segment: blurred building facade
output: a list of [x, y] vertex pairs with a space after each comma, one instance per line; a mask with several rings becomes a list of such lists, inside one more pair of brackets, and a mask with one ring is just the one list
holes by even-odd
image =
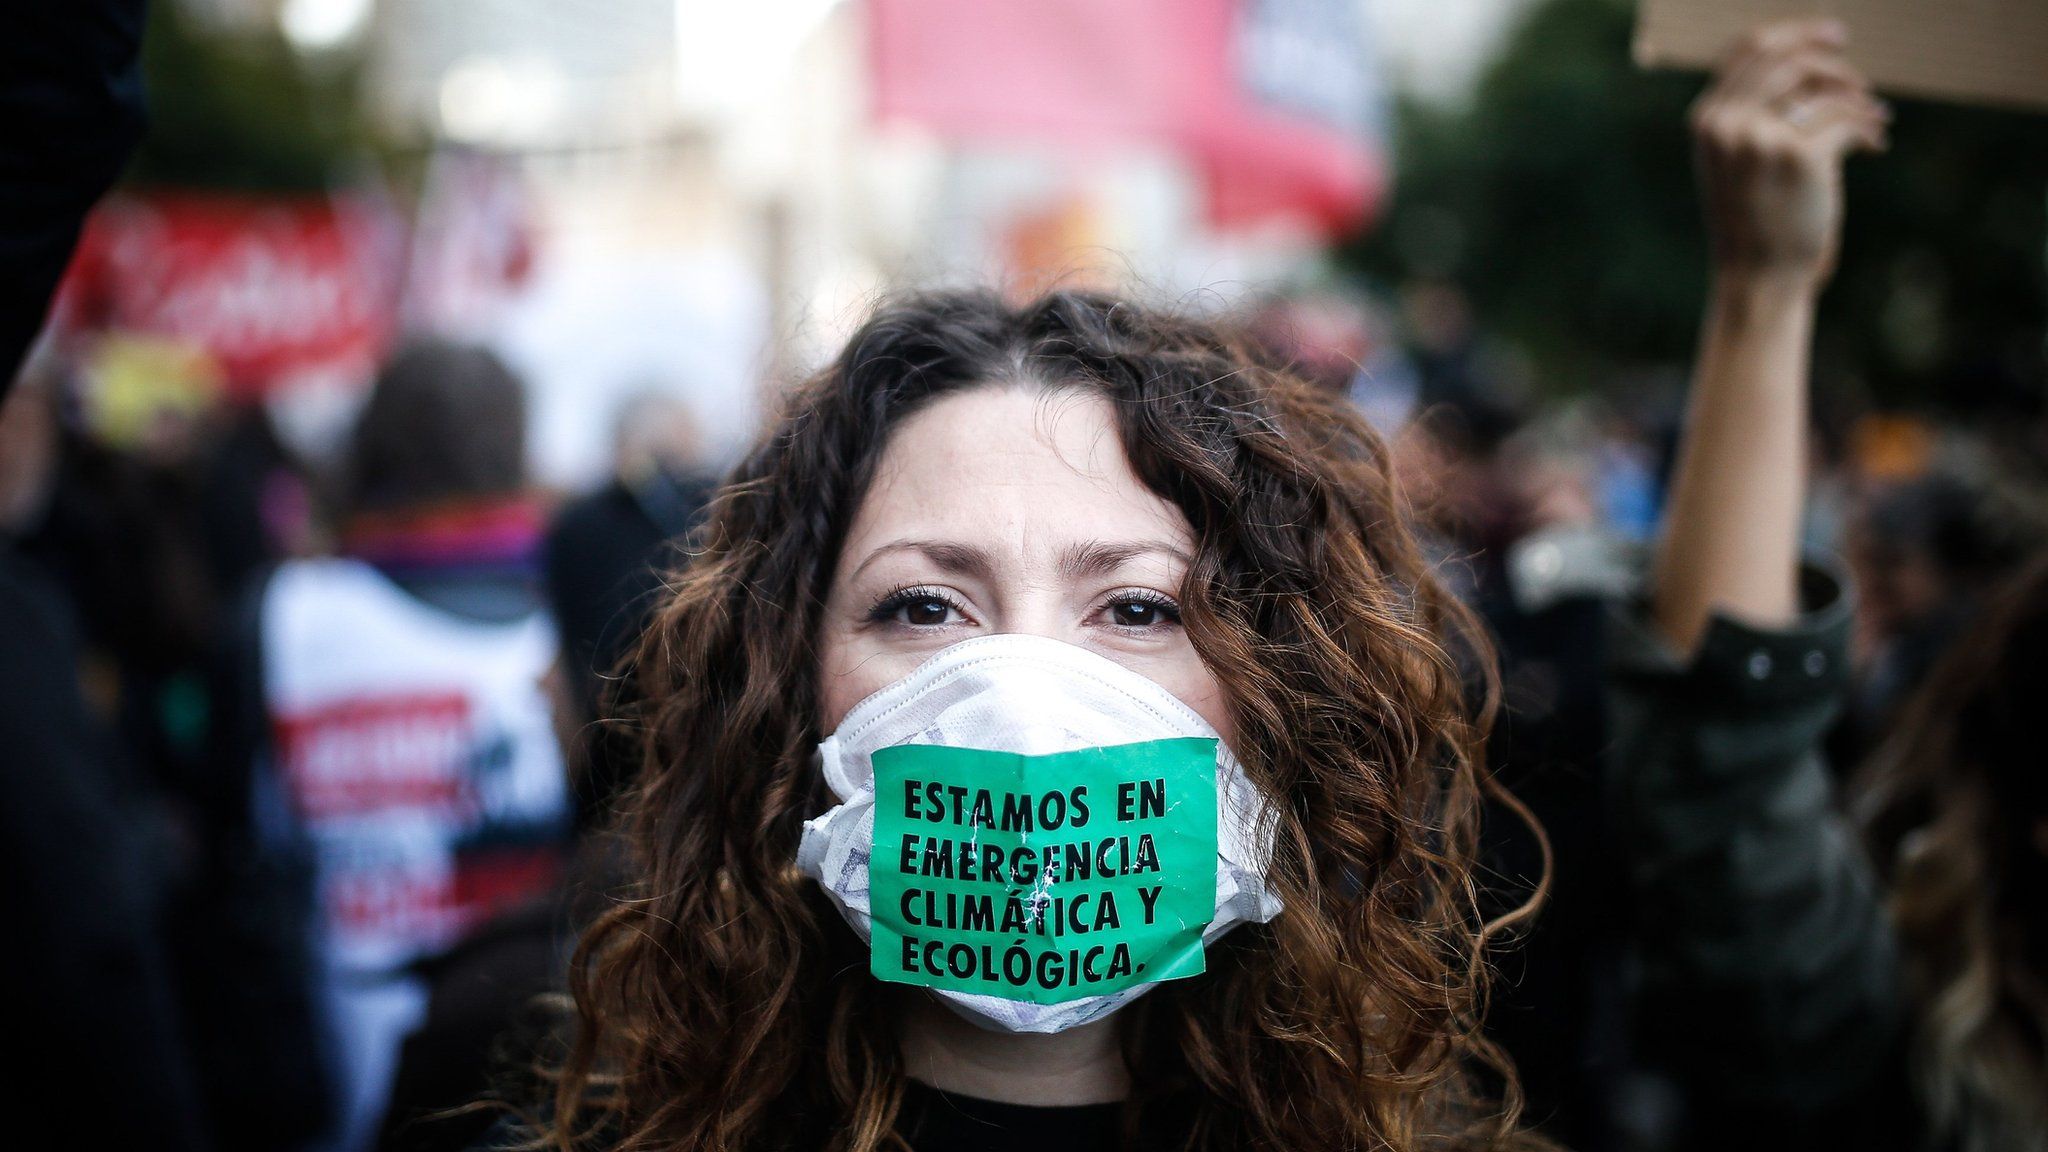
[[[1023, 294], [1056, 283], [1116, 288], [1201, 309], [1324, 278], [1331, 242], [1371, 220], [1391, 183], [1387, 75], [1445, 90], [1472, 71], [1519, 0], [1465, 0], [1424, 13], [1407, 0], [1028, 0], [965, 6], [922, 0], [765, 0], [744, 6], [680, 0], [174, 0], [179, 23], [228, 44], [282, 43], [299, 73], [322, 84], [306, 114], [362, 126], [348, 154], [332, 162], [326, 194], [370, 222], [357, 265], [390, 296], [377, 345], [421, 333], [479, 339], [501, 350], [534, 390], [536, 477], [559, 490], [588, 488], [606, 475], [614, 415], [629, 396], [667, 391], [696, 411], [709, 467], [735, 456], [781, 383], [818, 365], [882, 294], [908, 286], [988, 284]], [[273, 414], [317, 442], [347, 420], [349, 383], [329, 373], [283, 404]]]
[[[881, 294], [908, 285], [984, 283], [1025, 291], [1057, 281], [1128, 288], [1201, 306], [1225, 303], [1256, 287], [1312, 276], [1328, 240], [1327, 227], [1277, 211], [1218, 228], [1205, 200], [1214, 178], [1193, 150], [1159, 132], [966, 131], [916, 114], [878, 115], [879, 71], [920, 67], [874, 42], [890, 4], [784, 0], [739, 9], [690, 0], [615, 0], [562, 6], [535, 0], [384, 0], [363, 29], [368, 101], [383, 131], [415, 148], [490, 154], [521, 181], [542, 239], [529, 289], [505, 303], [495, 337], [539, 387], [541, 474], [564, 486], [594, 480], [609, 397], [671, 384], [696, 401], [713, 455], [731, 454], [744, 439], [772, 383], [816, 366]], [[1337, 51], [1352, 67], [1293, 71], [1349, 77], [1336, 93], [1353, 133], [1379, 132], [1381, 92], [1363, 2], [1216, 5], [1233, 21], [1263, 20], [1267, 35], [1242, 39], [1288, 66], [1288, 29], [1308, 28], [1291, 43], [1317, 45], [1324, 26], [1350, 35]], [[1049, 4], [1049, 20], [1085, 19], [1085, 6]], [[944, 32], [970, 47], [978, 30], [965, 18]]]

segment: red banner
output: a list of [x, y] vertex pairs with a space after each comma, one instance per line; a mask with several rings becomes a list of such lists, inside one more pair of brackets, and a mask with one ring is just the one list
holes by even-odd
[[1305, 217], [1335, 237], [1361, 226], [1376, 213], [1386, 188], [1378, 72], [1368, 52], [1358, 0], [1210, 0], [1184, 6], [1181, 23], [1188, 36], [1202, 41], [1198, 61], [1204, 80], [1192, 86], [1180, 138], [1199, 160], [1205, 179], [1210, 218], [1221, 227], [1249, 224], [1275, 216]]
[[388, 216], [364, 204], [319, 196], [270, 198], [201, 194], [150, 194], [111, 198], [90, 220], [60, 297], [56, 323], [61, 339], [100, 331], [162, 338], [211, 356], [233, 397], [251, 398], [298, 376], [369, 380], [391, 334], [395, 296], [395, 228]]
[[1122, 140], [1161, 141], [1181, 146], [1203, 174], [1212, 222], [1227, 228], [1283, 216], [1306, 220], [1335, 235], [1362, 225], [1378, 207], [1385, 181], [1377, 120], [1380, 92], [1354, 0], [981, 0], [868, 0], [875, 113], [880, 119], [910, 121], [959, 139], [1026, 140], [1087, 149]]
[[420, 694], [354, 697], [312, 711], [287, 713], [275, 719], [275, 737], [284, 776], [301, 817], [314, 821], [412, 808], [449, 809], [475, 802], [468, 787], [474, 737], [468, 698], [458, 691]]

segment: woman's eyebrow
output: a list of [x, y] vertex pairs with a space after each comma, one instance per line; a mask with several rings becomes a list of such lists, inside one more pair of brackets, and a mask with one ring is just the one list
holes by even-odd
[[851, 574], [856, 577], [877, 560], [889, 554], [908, 551], [922, 555], [941, 570], [949, 574], [981, 579], [992, 578], [995, 566], [990, 555], [986, 550], [970, 545], [948, 542], [909, 539], [889, 542], [874, 549]]
[[1191, 564], [1191, 558], [1183, 549], [1164, 541], [1143, 541], [1124, 543], [1090, 541], [1070, 546], [1064, 550], [1059, 561], [1059, 570], [1063, 576], [1071, 579], [1099, 575], [1113, 571], [1131, 561], [1147, 555], [1161, 555], [1178, 561], [1184, 566]]
[[[1062, 550], [1058, 563], [1059, 572], [1065, 578], [1074, 579], [1105, 574], [1141, 557], [1156, 555], [1175, 560], [1184, 566], [1193, 562], [1185, 550], [1170, 542], [1161, 540], [1114, 543], [1099, 540], [1073, 544]], [[989, 552], [981, 547], [956, 542], [904, 539], [883, 544], [869, 553], [850, 575], [855, 578], [881, 558], [895, 553], [910, 552], [920, 555], [948, 574], [986, 580], [993, 578], [996, 566]]]

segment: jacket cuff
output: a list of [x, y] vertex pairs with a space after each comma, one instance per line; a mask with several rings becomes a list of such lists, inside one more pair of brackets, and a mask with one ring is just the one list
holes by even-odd
[[1855, 607], [1847, 582], [1833, 563], [1804, 562], [1799, 575], [1800, 615], [1782, 628], [1763, 628], [1718, 613], [1712, 616], [1697, 650], [1687, 660], [1648, 625], [1646, 605], [1640, 600], [1617, 603], [1612, 608], [1610, 661], [1616, 680], [1662, 691], [1682, 691], [1742, 705], [1765, 703], [1794, 704], [1837, 697], [1848, 684], [1848, 644]]

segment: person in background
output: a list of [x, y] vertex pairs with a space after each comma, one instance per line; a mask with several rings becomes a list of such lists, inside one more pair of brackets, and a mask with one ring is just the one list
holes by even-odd
[[[222, 1151], [295, 1148], [323, 1125], [327, 1107], [312, 1043], [312, 1009], [305, 985], [308, 874], [299, 863], [257, 849], [249, 814], [249, 738], [222, 730], [240, 708], [235, 683], [245, 644], [230, 638], [252, 628], [237, 603], [281, 556], [263, 511], [274, 474], [221, 440], [224, 422], [261, 423], [260, 415], [223, 404], [216, 380], [200, 356], [135, 349], [72, 372], [55, 352], [38, 360], [34, 384], [62, 398], [60, 452], [38, 523], [18, 543], [64, 585], [75, 613], [91, 703], [118, 733], [125, 770], [136, 778], [174, 851], [153, 871], [166, 897], [164, 923], [192, 1072], [206, 1104], [208, 1138]], [[234, 455], [257, 467], [224, 467]]]
[[613, 675], [639, 637], [669, 568], [684, 561], [680, 544], [707, 499], [712, 483], [700, 468], [697, 426], [679, 398], [649, 390], [625, 404], [618, 417], [613, 481], [556, 513], [545, 543], [547, 593], [561, 634], [561, 673], [551, 681], [575, 787], [576, 849], [560, 885], [498, 918], [422, 970], [431, 987], [424, 1022], [405, 1041], [377, 1146], [387, 1152], [460, 1152], [486, 1131], [496, 1118], [489, 1111], [462, 1108], [521, 1071], [507, 1053], [532, 1044], [545, 1030], [545, 1013], [532, 1010], [537, 997], [562, 990], [573, 944], [618, 880], [619, 860], [603, 833], [617, 796], [636, 767], [630, 681]]
[[1959, 477], [1938, 471], [1928, 476], [1880, 484], [1868, 493], [1852, 517], [1845, 544], [1858, 599], [1851, 655], [1859, 674], [1849, 707], [1829, 750], [1849, 767], [1862, 760], [1886, 734], [1899, 710], [1942, 653], [1962, 634], [1989, 589], [2014, 570], [2026, 550], [1986, 514], [1984, 491]]
[[115, 721], [124, 747], [144, 773], [181, 797], [201, 789], [214, 766], [206, 762], [208, 702], [204, 691], [207, 664], [233, 598], [255, 571], [225, 572], [212, 555], [205, 495], [217, 423], [225, 413], [213, 395], [195, 396], [170, 383], [153, 395], [146, 384], [136, 407], [149, 414], [131, 423], [98, 420], [100, 384], [80, 374], [67, 381], [67, 409], [60, 464], [50, 508], [29, 546], [45, 557], [74, 595], [105, 705]]
[[16, 1116], [43, 1115], [69, 1133], [74, 1143], [178, 1151], [208, 1148], [200, 1092], [191, 1069], [168, 940], [170, 841], [145, 787], [90, 709], [81, 687], [81, 640], [72, 605], [63, 587], [16, 541], [42, 517], [54, 480], [58, 441], [54, 388], [42, 373], [30, 372], [0, 403], [0, 755], [6, 761], [0, 798], [0, 919], [10, 935], [0, 976], [9, 992], [9, 1038], [18, 1060], [1, 1097]]
[[[1586, 461], [1586, 435], [1571, 418], [1531, 418], [1487, 369], [1485, 356], [1435, 355], [1427, 394], [1435, 399], [1393, 440], [1405, 496], [1416, 506], [1424, 544], [1443, 577], [1482, 618], [1498, 654], [1502, 706], [1486, 748], [1495, 777], [1535, 815], [1540, 831], [1503, 806], [1490, 806], [1482, 828], [1480, 867], [1493, 908], [1512, 907], [1548, 876], [1552, 884], [1541, 915], [1488, 958], [1500, 975], [1490, 992], [1485, 1027], [1513, 1058], [1542, 1133], [1580, 1152], [1603, 1152], [1621, 1145], [1616, 1102], [1626, 1088], [1624, 1056], [1626, 900], [1617, 882], [1599, 764], [1606, 741], [1602, 650], [1605, 597], [1626, 580], [1623, 542], [1601, 521]], [[1440, 315], [1435, 335], [1469, 345], [1454, 293], [1428, 288], [1415, 296], [1423, 311]]]
[[1731, 328], [1752, 332], [1751, 356], [1702, 358], [1667, 522], [1643, 616], [1624, 615], [1615, 677], [1616, 761], [1631, 880], [1641, 896], [1646, 1013], [1693, 1100], [1687, 1134], [1702, 1147], [1838, 1147], [2033, 1152], [2048, 1146], [2048, 927], [2048, 824], [2034, 716], [2041, 702], [2048, 581], [2039, 568], [2008, 590], [1941, 663], [1859, 784], [1866, 839], [1837, 806], [1820, 741], [1845, 692], [1852, 602], [1840, 576], [1798, 564], [1808, 366], [1815, 301], [1831, 270], [1841, 225], [1841, 169], [1848, 151], [1884, 146], [1886, 113], [1842, 56], [1843, 29], [1822, 21], [1771, 26], [1745, 40], [1694, 114], [1717, 263], [1706, 341]]
[[568, 788], [545, 681], [558, 649], [539, 583], [542, 510], [526, 490], [524, 401], [521, 385], [494, 355], [480, 349], [427, 342], [399, 351], [381, 371], [355, 431], [347, 465], [341, 557], [286, 561], [261, 589], [249, 686], [259, 704], [263, 735], [253, 793], [259, 827], [275, 853], [306, 853], [316, 878], [320, 997], [341, 1113], [332, 1148], [368, 1148], [381, 1119], [401, 1041], [421, 1020], [428, 992], [417, 966], [459, 943], [494, 914], [540, 893], [555, 881], [569, 822]]
[[[23, 1001], [12, 1018], [25, 1073], [10, 1077], [6, 1100], [13, 1115], [55, 1117], [73, 1143], [140, 1148], [274, 1149], [294, 1146], [322, 1116], [322, 1096], [303, 1074], [303, 1044], [276, 1051], [221, 1039], [258, 1032], [304, 1040], [302, 995], [266, 999], [256, 990], [273, 984], [241, 965], [232, 999], [208, 1002], [198, 989], [221, 986], [215, 965], [195, 974], [189, 939], [202, 939], [217, 958], [221, 922], [193, 915], [186, 898], [207, 879], [193, 873], [194, 858], [214, 855], [167, 808], [151, 749], [122, 751], [104, 727], [112, 679], [90, 650], [106, 638], [92, 616], [114, 605], [66, 594], [73, 560], [51, 537], [53, 489], [61, 489], [56, 388], [40, 371], [16, 372], [36, 337], [88, 211], [117, 177], [143, 133], [142, 0], [0, 5], [0, 402], [0, 678], [0, 747], [10, 756], [4, 849], [8, 862], [6, 921], [28, 944], [10, 949], [6, 983]], [[288, 916], [255, 916], [245, 900], [233, 921], [260, 934], [297, 923]], [[252, 889], [238, 883], [209, 893], [218, 908]], [[127, 565], [114, 595], [129, 599], [140, 570]], [[254, 1079], [227, 1069], [263, 1067]]]
[[578, 733], [580, 810], [598, 816], [631, 772], [631, 737], [617, 730], [616, 709], [606, 707], [607, 698], [629, 689], [611, 678], [639, 638], [667, 570], [683, 561], [679, 545], [708, 500], [714, 482], [702, 466], [699, 430], [684, 401], [652, 389], [636, 396], [621, 407], [616, 424], [614, 478], [600, 489], [561, 508], [549, 528], [545, 550], [545, 573], [550, 604], [560, 629], [566, 685]]
[[1486, 518], [1464, 522], [1471, 533], [1455, 540], [1446, 564], [1470, 574], [1466, 597], [1485, 621], [1499, 653], [1502, 706], [1487, 752], [1496, 777], [1538, 818], [1540, 837], [1504, 809], [1489, 810], [1481, 839], [1481, 860], [1495, 899], [1510, 901], [1550, 875], [1550, 896], [1536, 922], [1496, 951], [1500, 978], [1488, 1004], [1487, 1027], [1523, 1071], [1532, 1117], [1540, 1118], [1543, 1132], [1578, 1152], [1605, 1152], [1619, 1145], [1613, 1102], [1624, 1087], [1626, 899], [1614, 879], [1613, 836], [1601, 795], [1605, 780], [1598, 767], [1607, 736], [1602, 659], [1609, 556], [1623, 550], [1597, 515], [1584, 430], [1563, 419], [1537, 419], [1485, 450], [1469, 481], [1484, 485]]

